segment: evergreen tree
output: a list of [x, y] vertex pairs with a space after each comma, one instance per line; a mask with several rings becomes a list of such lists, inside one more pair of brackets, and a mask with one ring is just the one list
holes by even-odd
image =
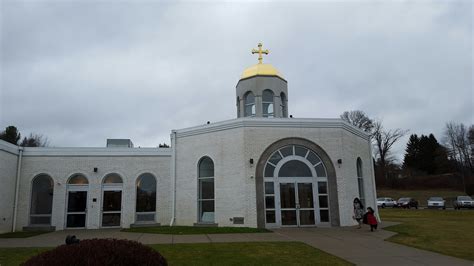
[[403, 168], [406, 169], [416, 169], [418, 164], [419, 159], [420, 147], [419, 148], [420, 144], [419, 145], [420, 140], [416, 134], [412, 134], [410, 137], [405, 150], [406, 152], [404, 158]]
[[452, 164], [448, 158], [447, 149], [439, 144], [432, 133], [428, 136], [422, 135], [419, 138], [416, 134], [412, 134], [407, 144], [404, 160], [404, 170], [410, 173], [414, 171], [418, 171], [427, 174], [437, 174], [451, 172], [452, 168]]
[[1, 132], [0, 135], [0, 139], [1, 139], [12, 144], [17, 145], [19, 140], [20, 140], [21, 136], [16, 127], [14, 126], [10, 126], [6, 127], [5, 131]]

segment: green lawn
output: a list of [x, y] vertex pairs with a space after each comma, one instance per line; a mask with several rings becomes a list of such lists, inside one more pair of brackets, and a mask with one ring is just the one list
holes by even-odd
[[0, 238], [25, 238], [34, 236], [42, 234], [49, 233], [49, 231], [21, 231], [19, 232], [13, 232], [0, 234]]
[[4, 266], [8, 266], [19, 265], [23, 262], [24, 262], [29, 258], [42, 252], [48, 250], [52, 249], [50, 248], [0, 248], [0, 265]]
[[127, 232], [142, 233], [165, 234], [183, 235], [202, 234], [216, 234], [239, 233], [266, 233], [271, 231], [264, 229], [243, 227], [204, 227], [182, 226], [160, 226], [156, 227], [141, 227], [126, 229], [121, 230]]
[[[150, 245], [155, 249], [159, 251], [167, 260], [170, 265], [352, 265], [351, 263], [331, 255], [300, 242], [246, 242], [242, 243], [224, 243], [198, 244]], [[0, 265], [4, 266], [11, 265], [18, 265], [26, 260], [30, 257], [49, 248], [0, 248]]]
[[433, 196], [438, 196], [443, 197], [446, 201], [446, 207], [453, 207], [452, 203], [455, 198], [460, 195], [465, 195], [464, 191], [460, 191], [445, 189], [418, 190], [403, 190], [391, 189], [377, 188], [377, 197], [390, 197], [396, 200], [402, 197], [410, 197], [414, 198], [418, 201], [420, 206], [427, 206], [427, 199]]
[[387, 230], [399, 233], [387, 240], [401, 244], [457, 257], [470, 260], [474, 260], [474, 210], [463, 210], [459, 211], [451, 210], [425, 210], [379, 209], [382, 220], [402, 222], [401, 224], [385, 228]]

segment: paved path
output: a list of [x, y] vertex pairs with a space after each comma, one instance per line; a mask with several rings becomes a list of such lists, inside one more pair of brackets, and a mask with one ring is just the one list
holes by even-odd
[[[474, 266], [474, 262], [460, 259], [393, 243], [384, 240], [396, 234], [395, 233], [383, 230], [372, 232], [367, 228], [358, 229], [354, 227], [348, 228], [290, 228], [274, 229], [276, 233], [289, 238], [295, 241], [300, 241], [356, 264], [357, 265], [437, 265], [455, 266], [459, 265]], [[385, 222], [385, 227], [389, 224]]]
[[122, 232], [118, 229], [86, 230], [71, 230], [59, 231], [22, 239], [0, 239], [0, 247], [53, 247], [63, 244], [67, 235], [71, 234], [76, 235], [79, 239], [102, 238], [113, 238], [134, 240], [146, 244], [202, 243], [233, 242], [278, 241], [300, 241], [359, 265], [447, 265], [452, 266], [459, 265], [474, 266], [474, 262], [460, 259], [384, 241], [387, 238], [396, 234], [382, 229], [372, 233], [366, 228], [360, 229], [352, 228], [287, 228], [275, 229], [273, 233], [224, 234], [192, 235], [166, 235]]

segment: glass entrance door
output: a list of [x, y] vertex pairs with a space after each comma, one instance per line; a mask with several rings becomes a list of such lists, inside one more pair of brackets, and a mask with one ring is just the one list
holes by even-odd
[[120, 226], [121, 216], [121, 212], [122, 190], [107, 190], [103, 192], [102, 216], [102, 227], [109, 227]]
[[69, 228], [85, 228], [86, 224], [87, 200], [87, 191], [68, 191], [68, 195], [66, 227]]
[[312, 183], [306, 183], [293, 182], [289, 183], [280, 183], [280, 198], [281, 226], [310, 226], [315, 225], [315, 218], [313, 190]]

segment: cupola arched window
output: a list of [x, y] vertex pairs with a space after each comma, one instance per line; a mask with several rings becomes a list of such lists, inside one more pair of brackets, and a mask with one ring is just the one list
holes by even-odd
[[214, 164], [211, 158], [207, 157], [203, 157], [199, 162], [198, 167], [198, 207], [199, 223], [214, 223], [215, 202], [214, 183]]
[[288, 117], [287, 112], [287, 101], [286, 96], [283, 92], [280, 94], [281, 104], [281, 116], [284, 117]]
[[267, 89], [263, 91], [262, 98], [262, 103], [263, 117], [274, 117], [274, 93], [270, 90]]
[[254, 116], [256, 115], [255, 104], [255, 97], [253, 93], [251, 92], [247, 92], [244, 97], [244, 115], [245, 117]]

